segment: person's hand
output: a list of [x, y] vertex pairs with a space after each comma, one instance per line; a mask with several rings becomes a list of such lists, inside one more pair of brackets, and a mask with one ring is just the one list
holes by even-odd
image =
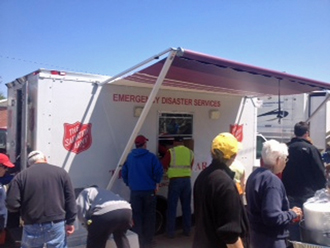
[[299, 222], [303, 217], [303, 213], [301, 208], [297, 207], [293, 207], [291, 210], [296, 213], [297, 217], [292, 221], [294, 222]]
[[159, 184], [156, 184], [155, 193], [156, 194], [159, 190]]
[[227, 248], [244, 248], [243, 242], [242, 242], [241, 238], [237, 238], [239, 239], [233, 244], [226, 244]]
[[74, 225], [66, 225], [66, 232], [68, 236], [72, 235], [73, 234], [75, 230]]

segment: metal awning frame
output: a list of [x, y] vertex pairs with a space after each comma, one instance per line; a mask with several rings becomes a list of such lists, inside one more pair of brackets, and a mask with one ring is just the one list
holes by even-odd
[[[202, 54], [195, 53], [191, 51], [185, 51], [181, 48], [169, 48], [162, 52], [153, 56], [130, 68], [102, 82], [95, 83], [96, 85], [101, 86], [114, 83], [119, 80], [122, 80], [127, 74], [132, 73], [143, 66], [163, 56], [167, 55], [161, 68], [160, 72], [155, 76], [156, 80], [149, 95], [148, 99], [138, 120], [132, 132], [124, 150], [119, 160], [116, 168], [114, 174], [113, 174], [107, 187], [109, 190], [113, 187], [114, 183], [118, 176], [121, 167], [125, 161], [129, 152], [130, 152], [132, 146], [135, 138], [140, 131], [143, 124], [160, 89], [167, 75], [176, 56], [183, 56], [184, 52], [194, 60]], [[287, 75], [268, 70], [250, 66], [248, 66], [252, 71], [245, 71], [251, 75], [256, 74], [267, 77], [271, 77], [269, 75], [280, 81], [283, 80], [281, 76], [285, 76], [290, 82], [294, 82], [302, 85], [307, 84], [303, 82], [303, 78], [296, 77], [292, 79], [290, 75]], [[231, 68], [236, 71], [244, 71], [242, 68], [246, 68], [247, 66], [242, 64], [224, 61], [229, 64], [225, 65]], [[210, 63], [213, 64], [213, 60], [217, 61], [215, 60], [218, 58], [207, 56], [206, 60], [207, 59], [211, 61]], [[246, 95], [241, 104], [240, 111], [241, 112], [245, 102], [248, 95]], [[329, 93], [327, 98], [315, 112], [319, 110], [330, 97]], [[319, 83], [310, 79], [311, 83], [309, 86], [314, 87], [314, 82], [315, 84]], [[195, 60], [201, 63], [204, 61]], [[205, 88], [209, 86], [204, 85]], [[299, 79], [299, 80], [295, 82], [296, 79]], [[236, 67], [232, 67], [233, 64]], [[309, 119], [313, 117], [312, 115]], [[221, 62], [224, 62], [222, 59]], [[251, 72], [255, 71], [255, 73]], [[300, 82], [300, 78], [302, 81]], [[216, 64], [213, 65], [217, 66]]]
[[320, 110], [328, 101], [330, 98], [330, 92], [328, 91], [326, 91], [326, 96], [325, 98], [320, 104], [310, 115], [306, 121], [306, 122], [310, 122]]
[[159, 90], [174, 59], [181, 50], [171, 48], [167, 50], [144, 61], [119, 74], [114, 77], [107, 80], [99, 84], [101, 86], [107, 83], [113, 83], [119, 78], [148, 63], [154, 60], [167, 53], [169, 54], [167, 57], [155, 84], [152, 89], [149, 95], [148, 99], [136, 124], [129, 139], [123, 152], [119, 160], [113, 175], [112, 176], [107, 187], [108, 190], [111, 190], [118, 175], [118, 174], [128, 155], [134, 142], [135, 138], [140, 131], [143, 124], [157, 95]]

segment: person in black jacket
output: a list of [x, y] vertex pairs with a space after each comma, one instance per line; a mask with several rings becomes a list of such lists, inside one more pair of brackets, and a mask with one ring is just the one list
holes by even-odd
[[74, 223], [77, 212], [74, 190], [68, 173], [60, 167], [48, 164], [45, 155], [39, 151], [34, 151], [28, 154], [28, 163], [29, 167], [17, 174], [11, 182], [8, 189], [6, 203], [8, 210], [14, 212], [20, 211], [22, 219], [24, 222], [22, 240], [22, 248], [35, 247], [41, 247], [45, 244], [49, 247], [67, 248], [66, 236], [74, 233]]
[[234, 161], [239, 148], [239, 143], [235, 137], [229, 133], [221, 133], [213, 139], [211, 151], [212, 157], [212, 163], [200, 173], [195, 182], [194, 187], [194, 202], [195, 224], [195, 234], [193, 242], [193, 248], [225, 248], [229, 247], [234, 248], [249, 248], [249, 229], [247, 215], [234, 181], [233, 179], [235, 173], [230, 170], [229, 166]]
[[[310, 142], [309, 131], [309, 125], [305, 122], [299, 122], [294, 127], [294, 133], [296, 137], [293, 138], [288, 145], [289, 149], [289, 159], [285, 168], [282, 174], [282, 180], [289, 200], [290, 206], [296, 206], [302, 208], [304, 202], [306, 202], [308, 198], [313, 197], [316, 191], [326, 187], [325, 167], [321, 155], [317, 148]], [[290, 240], [300, 240], [299, 227], [297, 223], [290, 226]]]

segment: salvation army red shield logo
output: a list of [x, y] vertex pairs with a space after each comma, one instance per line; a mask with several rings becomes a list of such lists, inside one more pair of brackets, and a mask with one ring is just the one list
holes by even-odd
[[239, 142], [242, 142], [243, 138], [243, 123], [242, 125], [236, 124], [232, 125], [230, 125], [230, 133], [234, 135]]
[[92, 142], [92, 135], [91, 131], [92, 123], [84, 124], [80, 122], [73, 123], [75, 124], [64, 123], [64, 130], [63, 145], [65, 149], [71, 152], [78, 154], [86, 150], [91, 146]]

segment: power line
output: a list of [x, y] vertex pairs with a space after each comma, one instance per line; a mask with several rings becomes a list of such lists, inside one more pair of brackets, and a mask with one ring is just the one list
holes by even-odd
[[[24, 59], [20, 58], [12, 57], [0, 54], [0, 58], [16, 61], [32, 64], [34, 64], [42, 67], [51, 68], [57, 68], [62, 69], [68, 71], [79, 72], [83, 72], [91, 74], [96, 74], [103, 75], [107, 76], [105, 74], [92, 72], [80, 70], [77, 70], [75, 69], [62, 66], [40, 62]], [[1, 81], [1, 77], [0, 79]]]

